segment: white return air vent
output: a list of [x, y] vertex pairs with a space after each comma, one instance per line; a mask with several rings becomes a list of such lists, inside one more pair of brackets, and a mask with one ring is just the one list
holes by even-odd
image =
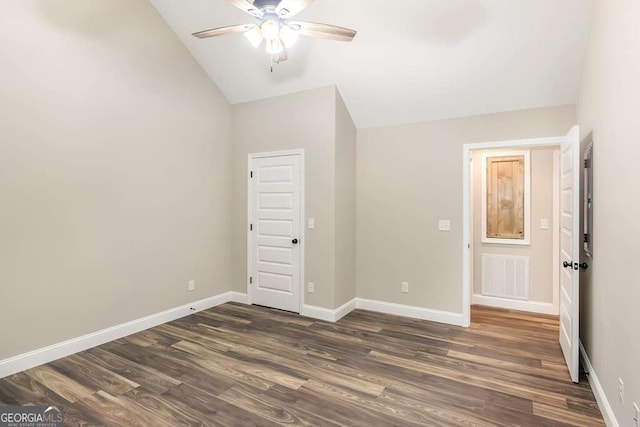
[[529, 257], [486, 254], [482, 254], [482, 294], [488, 296], [524, 300], [529, 300]]

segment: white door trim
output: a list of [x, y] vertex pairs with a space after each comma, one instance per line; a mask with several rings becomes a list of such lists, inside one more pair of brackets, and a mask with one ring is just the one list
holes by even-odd
[[552, 207], [553, 211], [552, 217], [553, 225], [553, 244], [552, 263], [553, 285], [553, 297], [552, 301], [553, 309], [553, 314], [559, 315], [560, 269], [560, 183], [560, 150], [554, 150], [553, 167], [553, 203]]
[[253, 303], [252, 288], [249, 279], [252, 273], [252, 256], [253, 234], [249, 230], [253, 214], [253, 188], [250, 173], [251, 173], [254, 159], [292, 155], [300, 155], [300, 235], [299, 240], [300, 254], [299, 258], [300, 266], [300, 292], [299, 311], [304, 305], [304, 295], [305, 247], [306, 243], [305, 232], [305, 164], [304, 149], [292, 149], [279, 151], [255, 153], [248, 154], [246, 175], [247, 179], [247, 221], [246, 225], [247, 237], [247, 272], [246, 276], [247, 296], [248, 305]]
[[462, 306], [464, 323], [463, 326], [470, 326], [471, 286], [472, 281], [471, 274], [471, 245], [472, 241], [471, 236], [471, 208], [472, 202], [470, 182], [470, 175], [471, 151], [476, 150], [503, 148], [532, 147], [558, 146], [566, 140], [566, 136], [558, 136], [558, 137], [526, 139], [463, 144], [462, 155], [463, 199], [463, 208], [462, 259], [463, 268], [462, 281]]

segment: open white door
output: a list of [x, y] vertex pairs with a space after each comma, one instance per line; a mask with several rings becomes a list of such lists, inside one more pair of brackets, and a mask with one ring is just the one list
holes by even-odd
[[566, 141], [561, 144], [560, 187], [560, 260], [562, 267], [560, 274], [560, 325], [559, 340], [573, 382], [579, 382], [579, 255], [580, 238], [579, 213], [580, 194], [579, 190], [580, 170], [580, 153], [579, 126], [574, 126], [567, 135]]
[[302, 190], [301, 154], [273, 154], [250, 156], [249, 215], [250, 226], [249, 237], [249, 280], [250, 303], [296, 312], [300, 311], [301, 256]]

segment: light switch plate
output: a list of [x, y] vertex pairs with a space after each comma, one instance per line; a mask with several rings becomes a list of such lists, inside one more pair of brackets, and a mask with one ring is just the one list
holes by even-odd
[[315, 219], [313, 218], [308, 218], [308, 229], [314, 229], [315, 227]]
[[450, 231], [450, 220], [439, 220], [439, 231]]
[[547, 219], [540, 219], [540, 229], [543, 230], [548, 230], [549, 228], [549, 220]]

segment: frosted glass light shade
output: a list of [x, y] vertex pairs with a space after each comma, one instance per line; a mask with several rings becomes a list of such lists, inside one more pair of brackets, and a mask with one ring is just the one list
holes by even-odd
[[279, 23], [272, 19], [269, 19], [262, 23], [261, 28], [262, 35], [267, 41], [271, 41], [278, 38], [279, 30]]
[[245, 36], [249, 41], [255, 48], [259, 47], [263, 39], [263, 38], [261, 30], [259, 26], [256, 26], [251, 29], [245, 32], [244, 33]]
[[289, 48], [297, 41], [298, 37], [298, 33], [285, 24], [280, 30], [279, 35], [280, 38], [286, 47]]
[[272, 40], [268, 40], [267, 43], [266, 47], [267, 53], [274, 54], [278, 54], [282, 52], [283, 50], [283, 45], [280, 39], [278, 38], [277, 38]]

